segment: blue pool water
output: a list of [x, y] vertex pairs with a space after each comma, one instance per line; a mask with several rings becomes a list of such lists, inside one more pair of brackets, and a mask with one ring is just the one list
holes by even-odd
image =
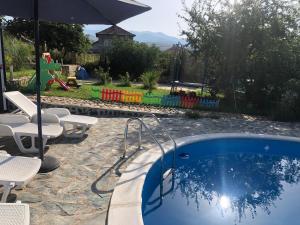
[[[159, 161], [154, 165], [147, 176], [143, 190], [143, 219], [145, 225], [234, 225], [238, 224], [245, 225], [300, 225], [300, 142], [249, 138], [225, 138], [221, 139], [202, 141], [180, 147], [177, 152], [175, 176], [169, 176], [164, 182], [164, 199], [159, 198]], [[172, 158], [170, 153], [166, 158], [166, 164], [170, 164]]]

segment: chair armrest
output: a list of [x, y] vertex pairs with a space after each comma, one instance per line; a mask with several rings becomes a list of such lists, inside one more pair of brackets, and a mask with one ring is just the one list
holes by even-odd
[[[60, 121], [57, 115], [47, 113], [43, 113], [42, 116], [42, 123], [56, 123], [54, 124], [60, 123]], [[37, 116], [36, 114], [32, 117], [31, 122], [36, 123], [37, 123]]]
[[64, 108], [46, 108], [48, 109], [44, 109], [44, 111], [45, 113], [54, 114], [58, 116], [59, 117], [68, 116], [66, 115], [71, 115], [70, 111], [68, 109]]
[[4, 137], [9, 136], [13, 136], [14, 134], [13, 130], [12, 129], [9, 125], [6, 125], [0, 124], [0, 136]]
[[21, 124], [28, 123], [30, 122], [29, 118], [23, 115], [19, 115], [5, 114], [1, 114], [0, 119], [0, 124]]

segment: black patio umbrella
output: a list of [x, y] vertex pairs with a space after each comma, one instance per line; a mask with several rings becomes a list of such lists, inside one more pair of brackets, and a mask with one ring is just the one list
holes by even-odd
[[39, 48], [40, 44], [39, 27], [39, 21], [46, 21], [67, 23], [76, 24], [74, 23], [85, 24], [101, 24], [114, 25], [124, 20], [150, 10], [151, 7], [137, 2], [133, 0], [0, 0], [0, 15], [2, 15], [34, 20], [35, 24], [34, 28], [35, 36], [36, 77], [37, 114], [39, 136], [38, 141], [40, 153], [40, 157], [43, 162], [41, 171], [48, 172], [56, 169], [59, 165], [58, 161], [51, 157], [45, 157], [42, 142], [42, 123], [41, 110], [40, 87], [40, 55]]

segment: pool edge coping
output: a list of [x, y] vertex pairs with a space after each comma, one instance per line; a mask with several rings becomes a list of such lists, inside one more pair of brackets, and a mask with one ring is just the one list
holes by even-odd
[[[125, 170], [116, 185], [111, 200], [107, 218], [107, 225], [144, 225], [142, 214], [142, 193], [145, 180], [147, 174], [155, 162], [161, 158], [161, 153], [160, 148], [156, 147], [142, 154], [135, 159], [133, 161]], [[287, 136], [262, 134], [244, 133], [215, 133], [213, 134], [206, 134], [184, 137], [176, 139], [177, 147], [193, 143], [197, 141], [201, 141], [224, 138], [253, 138], [266, 139], [292, 141], [300, 143], [300, 138]], [[166, 153], [167, 153], [174, 149], [171, 141], [164, 143]]]

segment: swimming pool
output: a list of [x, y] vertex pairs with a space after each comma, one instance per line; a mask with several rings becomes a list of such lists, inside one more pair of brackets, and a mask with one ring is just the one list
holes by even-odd
[[[233, 225], [237, 224], [246, 225], [254, 224], [259, 225], [267, 224], [278, 225], [299, 225], [300, 217], [300, 144], [299, 139], [260, 135], [219, 134], [205, 136], [189, 137], [178, 140], [179, 144], [176, 154], [176, 170], [163, 181], [163, 199], [160, 195], [160, 161], [156, 158], [149, 159], [150, 155], [146, 157], [153, 162], [149, 166], [146, 159], [142, 160], [144, 164], [142, 175], [139, 179], [138, 189], [132, 186], [136, 193], [138, 201], [136, 202], [135, 209], [131, 211], [135, 216], [131, 216], [126, 223], [123, 219], [123, 224], [154, 225]], [[166, 154], [164, 165], [165, 169], [169, 168], [172, 163], [172, 150]]]

